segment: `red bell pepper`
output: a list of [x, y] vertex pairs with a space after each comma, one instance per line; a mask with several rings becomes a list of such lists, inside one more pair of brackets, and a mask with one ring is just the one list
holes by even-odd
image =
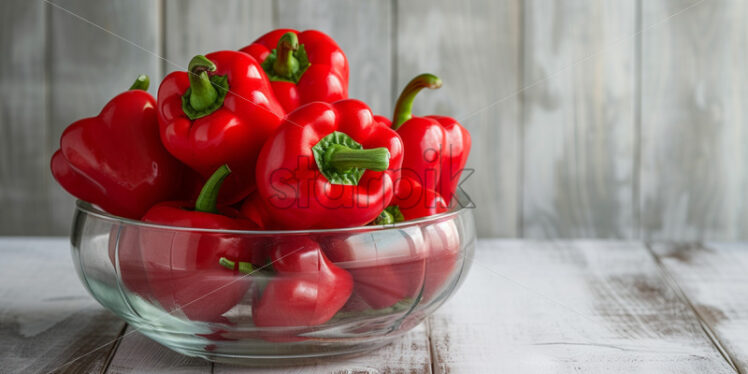
[[[412, 298], [417, 289], [412, 287], [423, 285], [422, 302], [429, 302], [455, 274], [454, 271], [459, 260], [460, 248], [459, 232], [453, 221], [441, 221], [423, 227], [423, 239], [406, 243], [415, 257], [409, 262], [404, 260], [392, 265], [378, 265], [362, 269], [349, 269], [356, 280], [356, 293], [366, 300], [368, 304], [375, 308], [382, 308], [390, 306], [406, 297]], [[399, 191], [402, 197], [395, 197], [391, 206], [382, 212], [374, 224], [389, 224], [428, 216], [448, 211], [444, 201], [434, 190], [425, 190], [415, 181], [410, 181], [412, 195], [402, 198], [404, 191]], [[337, 261], [349, 260], [347, 253], [358, 253], [359, 258], [363, 252], [360, 244], [336, 243], [330, 257]], [[389, 243], [388, 248], [397, 248]], [[376, 247], [382, 247], [380, 242]]]
[[431, 301], [433, 298], [439, 295], [439, 291], [446, 285], [448, 281], [452, 280], [458, 275], [456, 272], [458, 263], [465, 260], [460, 258], [460, 236], [459, 231], [454, 221], [450, 220], [444, 220], [427, 226], [422, 229], [425, 240], [428, 247], [428, 256], [426, 262], [426, 275], [422, 299], [424, 303]]
[[276, 274], [268, 283], [259, 300], [252, 304], [253, 320], [256, 326], [266, 327], [271, 326], [313, 326], [323, 324], [332, 318], [351, 296], [353, 285], [351, 275], [331, 262], [321, 250], [318, 243], [306, 237], [293, 237], [277, 242], [270, 256], [271, 262]]
[[[334, 262], [346, 264], [344, 268], [350, 272], [354, 279], [354, 294], [362, 299], [371, 307], [375, 309], [387, 308], [407, 299], [415, 299], [423, 286], [424, 292], [423, 298], [429, 300], [446, 280], [459, 252], [459, 241], [455, 242], [456, 234], [442, 227], [443, 223], [430, 226], [423, 234], [417, 228], [413, 228], [402, 236], [380, 235], [375, 231], [369, 233], [343, 234], [339, 237], [327, 240], [326, 253]], [[423, 188], [415, 179], [403, 177], [398, 181], [391, 204], [380, 215], [373, 223], [378, 225], [395, 223], [433, 215], [447, 211], [446, 203], [437, 192]], [[425, 241], [422, 235], [428, 235], [429, 241]]]
[[178, 193], [183, 166], [165, 150], [159, 138], [155, 99], [145, 91], [148, 87], [148, 77], [142, 74], [129, 90], [118, 95], [109, 101], [98, 116], [79, 120], [68, 126], [61, 136], [60, 149], [53, 156], [51, 163], [52, 174], [62, 187], [79, 199], [94, 203], [109, 213], [138, 220], [153, 204], [173, 197]]
[[393, 181], [398, 179], [402, 156], [402, 142], [393, 130], [376, 122], [369, 108], [359, 100], [347, 99], [332, 104], [317, 102], [308, 104], [287, 115], [286, 120], [268, 140], [261, 151], [257, 165], [258, 190], [273, 221], [290, 229], [337, 228], [363, 225], [375, 219], [384, 207], [390, 204], [393, 193]]
[[250, 220], [260, 228], [264, 230], [279, 226], [277, 223], [273, 222], [269, 209], [257, 191], [255, 191], [244, 200], [241, 206], [240, 211], [242, 215]]
[[439, 194], [433, 190], [424, 188], [416, 179], [403, 176], [396, 183], [395, 193], [390, 206], [383, 211], [374, 223], [377, 224], [388, 224], [425, 217], [445, 212], [448, 210], [447, 204]]
[[153, 228], [140, 228], [141, 254], [154, 299], [169, 312], [181, 311], [189, 320], [216, 321], [220, 316], [238, 303], [246, 292], [250, 284], [248, 277], [239, 278], [239, 268], [229, 273], [222, 264], [228, 260], [251, 263], [253, 242], [249, 239], [235, 234], [204, 231], [199, 229], [234, 230], [246, 230], [256, 227], [249, 221], [242, 218], [236, 210], [228, 207], [216, 208], [219, 187], [231, 171], [224, 164], [208, 180], [195, 203], [174, 201], [157, 204], [144, 215], [143, 221], [155, 224], [195, 228], [191, 231], [177, 231]]
[[[419, 232], [407, 233], [407, 237], [395, 237], [379, 236], [375, 233], [368, 235], [357, 234], [343, 239], [331, 239], [327, 248], [327, 253], [333, 261], [353, 264], [349, 270], [355, 279], [355, 293], [374, 309], [387, 308], [407, 298], [415, 298], [423, 283], [428, 248]], [[448, 211], [443, 199], [435, 191], [425, 189], [413, 178], [401, 177], [396, 184], [395, 192], [391, 203], [373, 223], [378, 225], [395, 223], [415, 219]]]
[[105, 202], [107, 199], [102, 190], [95, 182], [90, 180], [84, 175], [79, 172], [72, 167], [59, 148], [53, 155], [50, 164], [53, 176], [67, 192], [80, 199], [91, 202]]
[[[427, 256], [429, 247], [425, 244], [420, 231], [414, 231], [400, 237], [378, 236], [376, 232], [364, 234], [344, 235], [339, 238], [332, 238], [326, 247], [326, 252], [335, 262], [351, 264], [346, 266], [355, 280], [355, 294], [363, 299], [370, 306], [375, 309], [387, 308], [405, 299], [416, 297], [425, 278], [429, 284], [429, 293], [434, 287], [430, 284], [439, 282], [435, 275], [425, 274], [427, 262], [432, 261]], [[440, 213], [447, 211], [447, 206], [439, 194], [432, 190], [425, 189], [414, 178], [402, 177], [397, 182], [391, 205], [385, 209], [373, 223], [378, 225], [395, 223], [415, 219]], [[439, 249], [434, 243], [434, 248]], [[435, 235], [429, 231], [429, 235]]]
[[343, 52], [333, 39], [321, 32], [315, 30], [299, 31], [288, 29], [277, 29], [266, 34], [240, 50], [249, 54], [259, 61], [270, 79], [275, 95], [287, 113], [299, 106], [314, 101], [334, 102], [348, 97], [348, 83], [349, 71], [347, 59]]
[[354, 294], [362, 299], [373, 309], [380, 309], [390, 307], [405, 299], [415, 299], [423, 284], [427, 249], [421, 232], [416, 226], [403, 231], [402, 235], [374, 231], [342, 235], [325, 240], [325, 252], [329, 258], [352, 274], [354, 281]]
[[431, 74], [421, 74], [409, 82], [398, 99], [395, 110], [393, 128], [397, 130], [402, 139], [405, 146], [405, 154], [403, 162], [403, 173], [411, 176], [415, 175], [424, 187], [429, 190], [436, 190], [449, 204], [459, 184], [459, 179], [467, 160], [471, 145], [471, 139], [467, 130], [452, 118], [444, 116], [436, 116], [416, 117], [412, 116], [412, 104], [417, 93], [424, 88], [435, 89], [441, 87], [442, 82], [439, 78]]
[[445, 138], [444, 149], [441, 156], [441, 173], [437, 190], [444, 199], [447, 204], [450, 204], [460, 182], [460, 177], [463, 171], [467, 161], [471, 147], [471, 138], [469, 132], [452, 117], [432, 115], [431, 118], [439, 122], [445, 131]]
[[[426, 243], [427, 253], [425, 264], [425, 274], [422, 299], [424, 303], [430, 301], [446, 282], [446, 281], [454, 276], [453, 272], [457, 262], [460, 249], [459, 233], [453, 221], [440, 221], [424, 227], [422, 231]], [[391, 223], [386, 221], [388, 212], [393, 217], [392, 224], [404, 220], [411, 220], [441, 213], [448, 211], [447, 205], [443, 198], [435, 191], [426, 189], [413, 179], [401, 178], [397, 185], [395, 195], [391, 204], [381, 215], [384, 224]]]
[[284, 112], [272, 92], [269, 81], [258, 63], [251, 57], [244, 53], [233, 51], [220, 51], [203, 56], [197, 55], [189, 62], [189, 72], [173, 72], [165, 77], [159, 89], [158, 98], [158, 109], [161, 138], [167, 149], [177, 158], [207, 178], [221, 165], [226, 164], [234, 171], [227, 179], [220, 199], [223, 204], [235, 203], [248, 195], [255, 187], [254, 173], [257, 156], [264, 142], [280, 123]]
[[437, 88], [441, 86], [441, 80], [433, 75], [420, 75], [409, 82], [402, 92], [396, 104], [392, 128], [396, 130], [403, 140], [404, 147], [403, 170], [403, 176], [416, 180], [427, 189], [436, 190], [438, 185], [441, 172], [441, 164], [442, 150], [444, 149], [445, 133], [441, 125], [433, 118], [412, 116], [412, 109], [413, 101], [419, 91], [425, 88]]

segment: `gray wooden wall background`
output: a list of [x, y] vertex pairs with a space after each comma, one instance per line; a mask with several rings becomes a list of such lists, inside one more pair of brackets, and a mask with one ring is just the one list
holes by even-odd
[[398, 91], [412, 76], [425, 71], [436, 73], [446, 82], [440, 91], [423, 93], [417, 100], [416, 113], [455, 115], [471, 132], [475, 141], [469, 164], [476, 171], [466, 185], [476, 205], [478, 232], [484, 236], [748, 240], [748, 146], [748, 8], [744, 0], [524, 0], [376, 0], [258, 1], [140, 0], [93, 1], [73, 0], [3, 0], [0, 4], [0, 50], [3, 62], [0, 72], [0, 235], [67, 235], [74, 201], [51, 179], [47, 164], [64, 127], [75, 119], [96, 114], [110, 97], [127, 87], [139, 72], [158, 77], [186, 65], [192, 55], [212, 50], [240, 48], [273, 27], [316, 28], [331, 34], [347, 53], [351, 68], [350, 96], [366, 100], [377, 113], [389, 114]]

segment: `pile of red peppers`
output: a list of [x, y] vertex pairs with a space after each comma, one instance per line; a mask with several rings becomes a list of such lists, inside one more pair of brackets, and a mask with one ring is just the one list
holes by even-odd
[[389, 244], [391, 249], [420, 253], [422, 261], [346, 269], [335, 263], [377, 259], [376, 244], [351, 237], [337, 240], [317, 240], [312, 236], [269, 235], [261, 239], [221, 232], [277, 230], [331, 229], [370, 225], [386, 225], [447, 212], [472, 146], [468, 131], [450, 116], [412, 116], [413, 101], [420, 89], [441, 87], [441, 79], [428, 73], [417, 76], [402, 90], [392, 119], [374, 114], [364, 102], [348, 97], [348, 59], [334, 40], [320, 31], [280, 29], [269, 32], [238, 51], [220, 51], [193, 57], [186, 70], [173, 72], [162, 79], [156, 99], [148, 93], [149, 77], [139, 76], [131, 88], [111, 99], [97, 116], [74, 122], [62, 133], [59, 150], [52, 156], [51, 167], [55, 179], [71, 194], [114, 215], [154, 224], [210, 230], [203, 234], [126, 229], [118, 235], [118, 251], [110, 253], [126, 287], [168, 310], [198, 321], [223, 321], [224, 314], [247, 297], [253, 272], [269, 279], [254, 296], [252, 315], [255, 326], [314, 326], [327, 322], [347, 304], [359, 309], [387, 309], [406, 299], [432, 297], [455, 262], [460, 246], [456, 227], [435, 224], [424, 230], [419, 240]]

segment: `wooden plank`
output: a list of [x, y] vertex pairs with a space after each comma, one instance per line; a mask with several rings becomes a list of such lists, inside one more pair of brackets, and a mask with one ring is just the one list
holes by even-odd
[[710, 243], [703, 245], [656, 244], [651, 247], [664, 267], [684, 292], [699, 315], [715, 335], [741, 373], [748, 373], [748, 272], [748, 245], [744, 243]]
[[164, 26], [165, 40], [165, 58], [169, 61], [164, 64], [164, 73], [176, 70], [185, 70], [189, 61], [193, 56], [219, 50], [235, 50], [243, 47], [272, 28], [272, 3], [268, 0], [257, 0], [249, 1], [235, 0], [212, 2], [193, 0], [184, 1], [180, 0], [165, 0], [165, 22]]
[[293, 28], [301, 30], [316, 29], [326, 33], [336, 40], [348, 58], [350, 71], [349, 96], [365, 101], [375, 113], [390, 116], [394, 101], [392, 95], [392, 11], [392, 1], [367, 0], [354, 2], [341, 0], [310, 1], [292, 0], [277, 1], [276, 8], [277, 26]]
[[[377, 350], [354, 357], [336, 360], [327, 359], [318, 361], [308, 365], [293, 367], [263, 368], [261, 372], [269, 374], [288, 374], [295, 373], [324, 374], [333, 373], [337, 374], [350, 373], [430, 373], [431, 368], [428, 339], [423, 323], [404, 336], [391, 344]], [[215, 363], [213, 373], [218, 374], [247, 372], [247, 368]]]
[[46, 31], [44, 4], [39, 1], [11, 0], [0, 2], [0, 53], [7, 58], [0, 72], [0, 87], [4, 87], [0, 95], [0, 204], [4, 212], [0, 219], [0, 235], [46, 234], [50, 231], [47, 191], [52, 179], [49, 172], [49, 159], [43, 151], [48, 133], [47, 122], [45, 57], [44, 50]]
[[211, 363], [205, 360], [184, 356], [168, 349], [129, 327], [128, 327], [106, 372], [112, 374], [139, 373], [163, 373], [167, 372], [192, 373], [211, 373]]
[[641, 244], [633, 243], [594, 241], [550, 242], [485, 240], [480, 242], [471, 271], [465, 283], [452, 300], [434, 315], [430, 322], [435, 373], [622, 373], [641, 372], [664, 373], [734, 373], [703, 331], [696, 316], [664, 279], [653, 258]]
[[649, 239], [690, 240], [702, 239], [731, 240], [748, 238], [748, 200], [744, 199], [748, 184], [748, 158], [746, 122], [748, 115], [748, 69], [744, 66], [748, 56], [748, 25], [741, 16], [748, 14], [748, 3], [741, 1], [642, 1], [642, 25], [659, 24], [642, 34], [642, 81], [641, 113], [642, 145], [641, 200], [643, 237]]
[[0, 243], [0, 333], [0, 373], [82, 373], [102, 371], [119, 335], [123, 329], [124, 323], [102, 307], [88, 294], [78, 278], [71, 262], [68, 239], [57, 239], [3, 238]]
[[476, 0], [464, 2], [419, 0], [397, 2], [397, 7], [395, 89], [394, 98], [411, 78], [423, 72], [432, 72], [443, 79], [443, 87], [435, 92], [422, 92], [416, 100], [414, 110], [415, 115], [436, 114], [454, 116], [472, 133], [473, 147], [467, 167], [476, 171], [464, 185], [477, 206], [475, 213], [478, 234], [482, 236], [515, 236], [521, 234], [519, 228], [521, 152], [519, 91], [521, 82], [521, 2], [517, 0], [495, 1]]
[[[102, 2], [92, 2], [84, 0], [56, 0], [49, 5], [50, 25], [49, 43], [50, 65], [50, 109], [51, 127], [44, 155], [44, 160], [49, 160], [53, 151], [59, 147], [59, 138], [65, 127], [77, 119], [97, 115], [102, 108], [112, 97], [128, 88], [139, 74], [147, 74], [152, 77], [150, 92], [155, 93], [157, 88], [156, 77], [160, 77], [160, 61], [153, 53], [158, 54], [160, 49], [159, 15], [158, 2], [147, 0], [118, 0]], [[68, 234], [73, 210], [73, 198], [56, 185], [50, 191], [52, 226], [47, 233]]]
[[635, 234], [634, 207], [636, 136], [635, 126], [636, 80], [636, 30], [637, 6], [635, 1], [616, 1], [576, 0], [562, 2], [530, 1], [525, 3], [524, 84], [524, 148], [523, 235], [530, 238], [632, 238]]

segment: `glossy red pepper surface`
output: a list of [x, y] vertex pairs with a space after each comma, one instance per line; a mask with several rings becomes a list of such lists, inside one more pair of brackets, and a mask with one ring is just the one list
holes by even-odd
[[178, 71], [167, 75], [160, 86], [158, 96], [158, 109], [161, 138], [169, 152], [206, 178], [223, 164], [228, 164], [233, 172], [226, 180], [220, 199], [221, 203], [234, 203], [245, 197], [255, 188], [254, 175], [256, 158], [265, 140], [279, 125], [284, 112], [272, 92], [269, 80], [256, 60], [244, 53], [233, 51], [221, 51], [202, 56], [196, 56], [190, 63], [190, 72]]
[[292, 29], [277, 29], [266, 34], [240, 50], [251, 55], [262, 64], [271, 81], [273, 91], [285, 110], [289, 112], [304, 104], [314, 101], [334, 102], [348, 97], [348, 85], [349, 69], [347, 59], [343, 52], [333, 39], [320, 31], [310, 30], [300, 32]]
[[261, 229], [268, 229], [279, 226], [277, 223], [273, 222], [270, 212], [266, 204], [262, 199], [259, 193], [255, 191], [246, 198], [242, 203], [240, 210], [241, 214], [255, 224]]
[[67, 192], [80, 199], [94, 203], [99, 202], [103, 203], [108, 199], [100, 187], [81, 173], [74, 169], [64, 156], [61, 150], [58, 149], [53, 155], [51, 161], [50, 166], [54, 177]]
[[[238, 269], [229, 270], [221, 265], [222, 258], [237, 262], [252, 262], [253, 241], [235, 234], [200, 231], [200, 229], [227, 230], [246, 230], [256, 228], [251, 222], [241, 218], [236, 210], [226, 207], [215, 210], [215, 196], [211, 203], [199, 198], [196, 204], [189, 202], [163, 202], [152, 207], [143, 218], [144, 222], [162, 225], [195, 228], [194, 232], [142, 227], [139, 233], [141, 254], [152, 295], [166, 311], [173, 313], [182, 313], [191, 320], [204, 321], [221, 321], [221, 315], [239, 303], [250, 286], [250, 277], [240, 273]], [[220, 183], [213, 175], [201, 193], [201, 198], [209, 189], [215, 194]], [[206, 209], [200, 208], [201, 204], [213, 207]], [[227, 174], [226, 170], [220, 169], [217, 173]]]
[[[422, 228], [427, 255], [425, 261], [425, 276], [423, 286], [422, 301], [429, 302], [445, 284], [448, 280], [452, 278], [459, 259], [460, 249], [459, 233], [453, 221], [443, 220], [426, 226]], [[402, 219], [407, 221], [446, 212], [448, 209], [447, 204], [438, 192], [423, 187], [415, 180], [410, 180], [404, 177], [399, 180], [390, 209], [394, 208], [402, 214]], [[395, 222], [400, 221], [399, 217], [393, 217]]]
[[346, 302], [351, 295], [353, 287], [351, 275], [331, 262], [321, 250], [319, 244], [306, 237], [290, 237], [275, 244], [270, 256], [272, 266], [276, 273], [262, 292], [261, 298], [253, 304], [253, 320], [256, 326], [313, 326], [322, 324], [331, 319]]
[[96, 204], [109, 213], [137, 220], [155, 203], [171, 198], [178, 193], [183, 166], [166, 151], [159, 138], [155, 99], [147, 92], [147, 77], [141, 75], [131, 90], [121, 93], [108, 102], [99, 115], [77, 121], [67, 127], [61, 136], [60, 149], [52, 156], [51, 167], [53, 176], [68, 192], [80, 199]]
[[447, 204], [451, 202], [460, 182], [460, 178], [467, 161], [471, 147], [471, 138], [469, 132], [453, 118], [445, 116], [439, 116], [433, 115], [428, 117], [436, 121], [444, 128], [445, 134], [444, 148], [442, 151], [439, 184], [436, 191], [442, 196]]
[[[402, 237], [378, 236], [375, 230], [370, 234], [342, 235], [329, 241], [325, 251], [335, 262], [355, 264], [349, 269], [355, 280], [355, 294], [363, 299], [373, 309], [387, 308], [405, 299], [412, 299], [416, 297], [424, 281], [429, 246], [425, 244], [420, 231], [410, 232]], [[390, 206], [376, 219], [375, 224], [389, 224], [429, 216], [447, 211], [447, 206], [439, 194], [434, 191], [423, 188], [417, 180], [403, 176], [396, 183], [395, 193]], [[437, 278], [433, 275], [428, 275], [428, 279]]]
[[[406, 132], [402, 127], [398, 130], [405, 148], [402, 174], [395, 184], [395, 192], [391, 206], [396, 206], [403, 217], [395, 222], [402, 220], [410, 220], [445, 212], [448, 208], [448, 204], [441, 194], [432, 189], [424, 187], [422, 181], [427, 174], [422, 171], [436, 168], [440, 170], [445, 161], [443, 156], [438, 166], [433, 160], [428, 165], [422, 163], [409, 170], [405, 167], [405, 157], [413, 155], [413, 151], [408, 149], [404, 139], [408, 139], [407, 145], [416, 144], [415, 150], [421, 148], [417, 140], [412, 139], [417, 137], [417, 133]], [[457, 131], [458, 127], [466, 132], [459, 124], [452, 120], [453, 124], [448, 123], [451, 118], [438, 116], [431, 116], [427, 118], [436, 120], [440, 124], [444, 121], [445, 127], [449, 126], [450, 131]], [[392, 126], [388, 118], [375, 114], [375, 120], [387, 126]], [[440, 131], [430, 131], [431, 135]], [[438, 139], [431, 143], [438, 144]], [[431, 122], [428, 126], [435, 125]], [[418, 125], [412, 128], [417, 129]], [[417, 118], [413, 117], [410, 121]]]
[[448, 210], [447, 204], [439, 193], [431, 189], [424, 188], [416, 179], [403, 176], [397, 182], [393, 199], [390, 206], [397, 207], [405, 221], [429, 216], [445, 212]]
[[412, 115], [412, 108], [413, 100], [418, 92], [425, 87], [433, 89], [441, 87], [441, 80], [436, 76], [429, 74], [421, 74], [409, 82], [398, 99], [395, 111], [393, 126], [401, 137], [405, 147], [403, 165], [403, 175], [417, 179], [425, 189], [437, 191], [445, 200], [449, 204], [458, 186], [460, 177], [466, 163], [471, 145], [471, 139], [468, 131], [452, 118], [444, 116], [433, 116], [417, 117]]
[[375, 231], [352, 234], [342, 234], [338, 237], [329, 238], [325, 244], [325, 252], [332, 260], [351, 273], [354, 280], [354, 296], [363, 299], [372, 310], [390, 307], [406, 299], [415, 299], [423, 284], [426, 259], [428, 248], [418, 227], [404, 230], [403, 235], [379, 234]]
[[448, 282], [453, 280], [457, 274], [457, 266], [463, 263], [464, 258], [460, 258], [460, 240], [459, 231], [454, 221], [448, 220], [444, 220], [426, 226], [422, 229], [425, 241], [428, 247], [428, 256], [426, 262], [426, 275], [422, 299], [425, 303], [431, 301]]
[[[316, 102], [303, 106], [288, 115], [282, 125], [267, 141], [258, 159], [257, 174], [258, 191], [265, 202], [273, 221], [290, 229], [338, 228], [364, 225], [377, 217], [383, 208], [389, 205], [393, 195], [393, 182], [398, 178], [402, 159], [402, 142], [393, 130], [375, 121], [370, 109], [359, 100], [347, 99], [332, 104]], [[314, 154], [318, 150], [323, 150], [322, 154]]]

